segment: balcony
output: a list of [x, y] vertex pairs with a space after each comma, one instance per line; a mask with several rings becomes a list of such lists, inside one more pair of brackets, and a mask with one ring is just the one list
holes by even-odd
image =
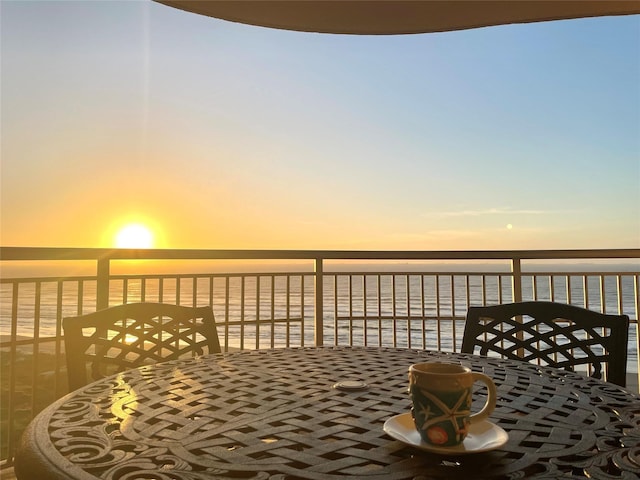
[[418, 252], [395, 251], [272, 251], [186, 250], [128, 250], [1, 247], [0, 348], [2, 356], [2, 461], [9, 466], [22, 429], [39, 410], [67, 392], [61, 318], [121, 303], [143, 301], [160, 301], [191, 305], [213, 305], [223, 350], [292, 347], [310, 345], [372, 345], [459, 351], [468, 306], [527, 300], [547, 300], [575, 304], [607, 313], [624, 313], [631, 317], [627, 388], [638, 392], [638, 322], [640, 306], [640, 249], [598, 250]]

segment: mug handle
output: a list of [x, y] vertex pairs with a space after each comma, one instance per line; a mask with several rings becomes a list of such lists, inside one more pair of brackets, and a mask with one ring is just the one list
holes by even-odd
[[469, 419], [470, 423], [476, 423], [484, 420], [488, 418], [495, 408], [496, 404], [497, 392], [494, 382], [485, 374], [476, 372], [472, 372], [472, 377], [474, 382], [479, 381], [485, 384], [488, 390], [487, 400], [482, 409], [478, 412], [470, 415]]

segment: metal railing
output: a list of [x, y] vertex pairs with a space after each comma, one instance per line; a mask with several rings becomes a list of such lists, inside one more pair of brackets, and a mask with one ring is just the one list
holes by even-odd
[[[3, 269], [19, 264], [37, 265], [55, 260], [63, 275], [2, 275], [0, 295], [0, 340], [2, 396], [1, 460], [10, 463], [19, 434], [29, 420], [44, 406], [67, 392], [61, 319], [116, 304], [139, 301], [157, 301], [193, 305], [213, 305], [223, 350], [319, 345], [373, 345], [458, 351], [460, 347], [467, 307], [524, 300], [548, 300], [575, 304], [607, 313], [624, 313], [631, 317], [629, 359], [630, 389], [638, 389], [638, 313], [640, 309], [640, 249], [604, 250], [436, 252], [144, 250], [76, 249], [1, 247], [0, 254]], [[153, 263], [135, 263], [139, 261], [172, 261], [172, 269], [178, 268], [179, 273], [145, 273]], [[71, 264], [89, 261], [94, 273], [70, 276]], [[240, 260], [280, 262], [266, 266], [230, 266], [227, 262]], [[133, 266], [134, 273], [113, 272], [121, 265]], [[210, 268], [208, 261], [224, 262]]]

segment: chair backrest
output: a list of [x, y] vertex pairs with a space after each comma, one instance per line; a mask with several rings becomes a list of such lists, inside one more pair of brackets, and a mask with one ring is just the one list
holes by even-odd
[[70, 391], [88, 384], [87, 365], [91, 366], [91, 378], [95, 380], [107, 375], [146, 364], [174, 359], [188, 355], [200, 355], [206, 353], [216, 353], [221, 352], [212, 306], [192, 307], [159, 303], [132, 303], [112, 307], [79, 316], [63, 318], [65, 350]]
[[583, 364], [592, 377], [601, 378], [604, 364], [607, 381], [623, 386], [626, 382], [626, 372], [629, 317], [625, 315], [604, 314], [571, 305], [540, 301], [533, 301], [480, 307], [470, 307], [467, 314], [461, 352], [485, 355], [493, 352], [502, 357], [527, 361], [538, 361], [542, 364], [571, 370]]

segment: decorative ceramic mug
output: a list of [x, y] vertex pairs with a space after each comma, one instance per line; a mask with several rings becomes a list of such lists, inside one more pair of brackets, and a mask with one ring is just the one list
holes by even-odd
[[[412, 414], [416, 427], [423, 441], [429, 444], [442, 447], [459, 445], [467, 436], [470, 424], [485, 420], [495, 408], [497, 395], [495, 384], [487, 375], [475, 372], [459, 364], [441, 363], [419, 363], [409, 366], [409, 392], [412, 402]], [[484, 383], [488, 391], [487, 399], [482, 409], [476, 413], [471, 413], [473, 383], [477, 381]]]

